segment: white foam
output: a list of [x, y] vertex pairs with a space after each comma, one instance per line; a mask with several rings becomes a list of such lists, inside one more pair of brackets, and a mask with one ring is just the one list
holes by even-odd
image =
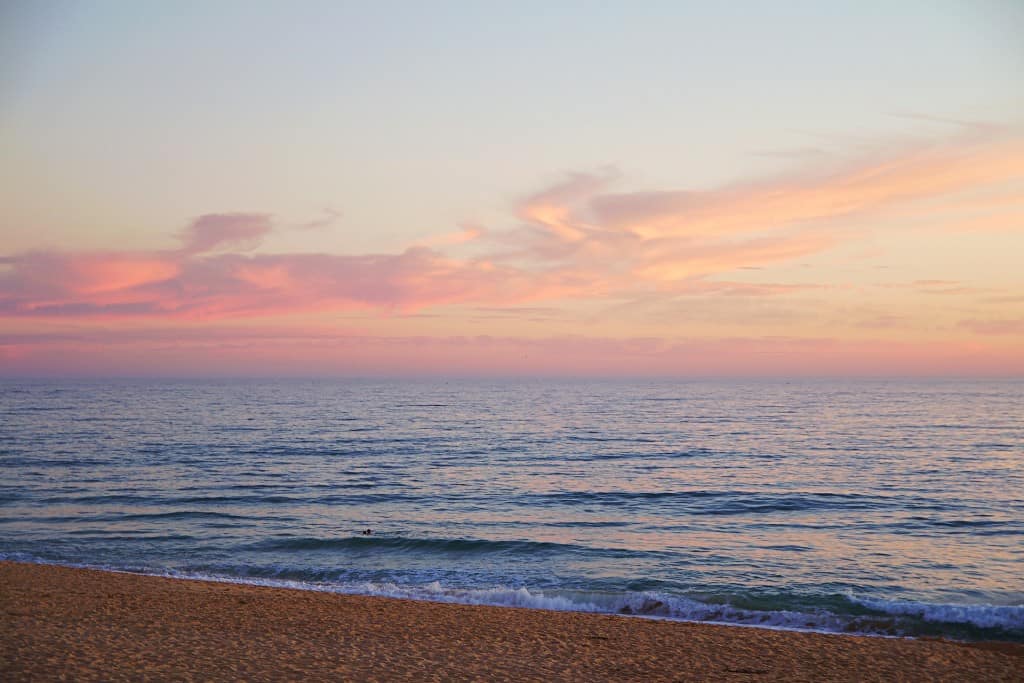
[[[671, 620], [791, 630], [834, 633], [846, 631], [847, 620], [837, 615], [822, 611], [814, 614], [790, 611], [767, 611], [745, 610], [726, 605], [712, 605], [687, 598], [654, 592], [622, 593], [582, 591], [555, 591], [503, 586], [484, 588], [449, 588], [436, 581], [419, 585], [403, 585], [387, 582], [318, 583], [272, 578], [244, 577], [230, 577], [194, 573], [188, 574], [175, 573], [163, 574], [176, 578], [190, 578], [223, 582], [301, 589], [343, 594], [385, 597], [447, 603], [498, 606], [563, 611], [611, 614]], [[866, 632], [870, 635], [892, 635]]]
[[940, 604], [909, 601], [862, 598], [851, 597], [852, 601], [870, 609], [881, 611], [891, 615], [908, 616], [935, 623], [969, 624], [982, 628], [1001, 628], [1011, 630], [1024, 630], [1024, 605], [958, 604]]

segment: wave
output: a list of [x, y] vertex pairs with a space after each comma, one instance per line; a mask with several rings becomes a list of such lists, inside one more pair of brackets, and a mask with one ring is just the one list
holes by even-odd
[[195, 536], [187, 534], [155, 534], [145, 533], [123, 534], [111, 534], [108, 530], [100, 528], [80, 528], [68, 532], [71, 541], [78, 540], [92, 540], [109, 543], [147, 544], [173, 542], [193, 542], [197, 540]]
[[298, 494], [294, 495], [268, 494], [188, 496], [177, 496], [165, 497], [159, 492], [134, 493], [75, 496], [51, 496], [40, 501], [49, 505], [83, 505], [87, 504], [152, 505], [263, 505], [356, 504], [386, 503], [400, 501], [416, 501], [420, 499], [412, 495], [389, 493], [343, 493], [311, 497]]
[[155, 513], [124, 514], [113, 518], [119, 521], [165, 520], [192, 519], [221, 519], [244, 520], [251, 520], [256, 518], [248, 516], [213, 511], [191, 510], [184, 510], [182, 511], [174, 511]]
[[948, 510], [948, 503], [907, 496], [886, 496], [825, 492], [798, 492], [772, 493], [726, 490], [686, 490], [680, 491], [580, 491], [539, 494], [532, 497], [537, 505], [560, 506], [571, 506], [583, 504], [614, 507], [659, 505], [690, 515], [712, 515], [725, 516], [736, 515], [827, 510], [853, 511], [892, 508], [903, 510]]
[[[206, 510], [177, 510], [163, 512], [141, 513], [111, 513], [87, 515], [82, 514], [74, 515], [61, 515], [39, 516], [30, 518], [33, 523], [68, 523], [77, 525], [85, 523], [138, 521], [169, 521], [195, 519], [242, 520], [262, 520], [268, 517], [256, 517]], [[0, 519], [0, 523], [15, 522], [24, 523], [25, 519], [12, 519]], [[74, 533], [74, 531], [69, 531], [65, 533]]]
[[244, 546], [244, 550], [267, 551], [293, 551], [346, 550], [438, 554], [499, 554], [520, 555], [526, 558], [540, 554], [596, 552], [605, 555], [631, 557], [640, 554], [635, 551], [621, 549], [597, 548], [575, 544], [522, 540], [489, 540], [469, 538], [415, 538], [399, 536], [351, 536], [335, 538], [302, 537], [266, 540]]
[[1024, 605], [969, 605], [925, 603], [910, 601], [853, 597], [852, 601], [869, 609], [892, 615], [913, 617], [927, 622], [940, 623], [966, 624], [985, 629], [1001, 629], [1009, 631], [1024, 631]]
[[[952, 512], [950, 503], [918, 496], [874, 495], [830, 492], [793, 492], [775, 493], [735, 490], [684, 490], [680, 491], [563, 491], [517, 496], [515, 503], [543, 507], [576, 507], [581, 505], [663, 511], [690, 516], [734, 516], [813, 511], [874, 511], [886, 509], [903, 512], [911, 511], [947, 515]], [[336, 491], [319, 489], [317, 493], [254, 488], [247, 493], [244, 486], [231, 486], [232, 493], [220, 494], [212, 491], [207, 495], [170, 495], [157, 491], [143, 491], [96, 495], [51, 495], [39, 501], [49, 505], [69, 505], [210, 506], [218, 505], [257, 506], [322, 505], [343, 506], [424, 503], [424, 496], [410, 492], [398, 492], [390, 485], [387, 491], [372, 492], [379, 485], [373, 481], [356, 481], [330, 487]], [[918, 514], [908, 519], [913, 522], [924, 522], [926, 526], [1002, 528], [1003, 520], [989, 520], [928, 518]], [[493, 502], [493, 497], [435, 494], [428, 499], [435, 504], [454, 502], [462, 504]]]

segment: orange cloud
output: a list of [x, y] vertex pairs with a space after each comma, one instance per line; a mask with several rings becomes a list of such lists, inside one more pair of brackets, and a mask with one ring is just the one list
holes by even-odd
[[602, 225], [630, 231], [644, 238], [724, 235], [781, 229], [814, 221], [818, 222], [876, 212], [891, 206], [968, 190], [990, 184], [1024, 179], [1024, 144], [1016, 140], [971, 139], [957, 144], [937, 145], [907, 152], [881, 161], [862, 161], [835, 172], [746, 183], [707, 192], [676, 191], [611, 194], [593, 197], [589, 207]]
[[[992, 187], [1003, 192], [992, 197], [991, 216], [972, 222], [972, 229], [1003, 229], [1008, 225], [1005, 186], [1024, 183], [1024, 143], [987, 130], [944, 143], [906, 148], [886, 158], [873, 158], [833, 168], [737, 184], [713, 190], [609, 193], [612, 176], [578, 174], [524, 200], [517, 211], [525, 225], [491, 238], [499, 248], [489, 258], [506, 263], [534, 262], [574, 270], [602, 283], [601, 291], [627, 293], [652, 286], [659, 289], [688, 289], [695, 279], [709, 278], [738, 269], [769, 265], [808, 256], [864, 235], [871, 220], [895, 212], [903, 221], [907, 217], [943, 215], [943, 202]], [[984, 197], [973, 196], [973, 208], [984, 208]]]
[[633, 272], [645, 279], [666, 284], [735, 270], [756, 264], [766, 264], [789, 260], [822, 251], [838, 241], [838, 235], [819, 232], [806, 231], [782, 236], [764, 236], [746, 240], [720, 241], [705, 243], [693, 241], [659, 241], [648, 247]]
[[572, 175], [566, 180], [527, 198], [520, 203], [517, 213], [525, 221], [544, 230], [562, 241], [575, 242], [585, 238], [589, 226], [580, 223], [573, 210], [574, 205], [593, 196], [610, 183], [612, 177], [578, 173]]
[[470, 224], [465, 224], [461, 230], [452, 232], [426, 239], [415, 246], [440, 247], [464, 244], [478, 240], [486, 234], [486, 229], [481, 226]]

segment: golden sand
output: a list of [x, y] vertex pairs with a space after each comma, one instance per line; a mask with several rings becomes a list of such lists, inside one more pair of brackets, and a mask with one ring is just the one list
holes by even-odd
[[872, 638], [660, 621], [626, 617], [495, 607], [455, 605], [155, 577], [0, 561], [0, 680], [260, 680], [441, 681], [466, 680], [559, 681], [1024, 681], [1024, 646], [1009, 644], [967, 645], [944, 641]]

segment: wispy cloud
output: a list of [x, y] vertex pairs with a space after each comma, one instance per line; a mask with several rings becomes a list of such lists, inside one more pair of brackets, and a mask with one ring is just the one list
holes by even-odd
[[1019, 335], [1024, 337], [1024, 318], [1011, 319], [979, 320], [972, 319], [965, 320], [960, 323], [960, 326], [977, 334], [986, 335]]
[[270, 233], [273, 228], [270, 217], [265, 214], [239, 213], [209, 214], [199, 217], [183, 230], [180, 236], [183, 242], [181, 253], [188, 255], [205, 253], [219, 248], [246, 251], [256, 248], [262, 239]]
[[805, 173], [744, 183], [709, 191], [664, 191], [601, 195], [592, 198], [590, 209], [602, 225], [628, 231], [645, 238], [697, 236], [703, 238], [781, 230], [811, 224], [819, 225], [840, 219], [877, 212], [897, 204], [905, 204], [1024, 177], [1024, 145], [1016, 141], [982, 139], [977, 141], [973, 137], [955, 144], [932, 145], [909, 149], [888, 157], [863, 160], [823, 173]]
[[338, 222], [343, 216], [342, 212], [332, 208], [325, 208], [321, 216], [315, 219], [294, 225], [295, 229], [304, 230], [319, 230], [329, 228]]

